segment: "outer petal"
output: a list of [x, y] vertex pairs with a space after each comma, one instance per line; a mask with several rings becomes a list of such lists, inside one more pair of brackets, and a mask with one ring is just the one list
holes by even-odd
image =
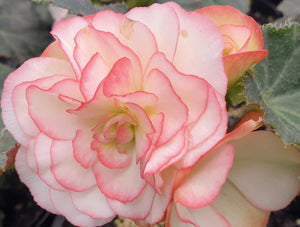
[[258, 209], [251, 205], [233, 184], [229, 179], [223, 186], [218, 196], [211, 205], [226, 218], [232, 227], [241, 227], [239, 226], [248, 227], [264, 227], [267, 225], [268, 219], [270, 212]]
[[220, 31], [210, 19], [205, 16], [195, 13], [189, 13], [185, 11], [178, 5], [174, 3], [168, 3], [168, 5], [172, 6], [179, 18], [180, 28], [180, 34], [177, 45], [175, 57], [173, 62], [176, 68], [181, 72], [185, 74], [197, 75], [201, 78], [203, 78], [207, 81], [222, 95], [226, 95], [227, 83], [227, 77], [224, 71], [222, 58], [224, 45], [223, 39]]
[[[157, 69], [166, 75], [170, 81], [175, 91], [179, 96], [188, 108], [189, 112], [189, 116], [188, 123], [189, 124], [199, 119], [205, 110], [207, 101], [208, 89], [209, 85], [206, 81], [196, 76], [186, 75], [181, 73], [175, 68], [173, 64], [166, 59], [165, 55], [159, 52], [152, 56], [149, 63], [147, 67], [147, 72], [149, 72], [153, 69]], [[195, 94], [197, 94], [197, 98], [195, 98]]]
[[[13, 104], [12, 102], [13, 90], [17, 85], [22, 83], [39, 79], [54, 75], [69, 75], [72, 77], [73, 73], [68, 62], [62, 60], [50, 58], [35, 58], [25, 62], [24, 64], [15, 71], [10, 74], [5, 81], [1, 100], [2, 116], [4, 123], [7, 129], [13, 134], [15, 138], [18, 142], [22, 143], [25, 138], [24, 145], [27, 144], [26, 139], [19, 126], [14, 112], [19, 110], [14, 110]], [[25, 96], [19, 96], [20, 99], [25, 98]]]
[[232, 54], [223, 57], [225, 72], [227, 74], [228, 78], [228, 87], [232, 87], [240, 78], [246, 70], [250, 67], [254, 65], [263, 59], [267, 56], [268, 52], [267, 50], [254, 50], [256, 51], [251, 51]]
[[135, 8], [130, 11], [126, 14], [128, 18], [133, 19], [131, 20], [136, 20], [146, 25], [151, 31], [154, 35], [157, 43], [158, 51], [164, 53], [167, 59], [172, 62], [176, 51], [177, 42], [179, 33], [179, 27], [178, 18], [175, 12], [171, 7], [166, 4], [162, 5], [154, 4], [149, 7], [141, 7]]
[[76, 75], [77, 79], [79, 79], [81, 74], [78, 66], [73, 56], [75, 45], [74, 39], [77, 33], [82, 29], [87, 26], [88, 26], [88, 21], [81, 17], [74, 17], [63, 21], [62, 21], [56, 24], [53, 29], [51, 33], [54, 37], [58, 39], [61, 48], [64, 52], [68, 58], [73, 68]]
[[92, 169], [86, 169], [82, 167], [79, 163], [77, 163], [73, 156], [73, 149], [71, 141], [53, 141], [51, 147], [51, 169], [54, 176], [58, 182], [66, 188], [73, 191], [83, 191], [88, 189], [96, 184], [95, 177], [93, 173]]
[[[119, 39], [121, 43], [133, 50], [133, 52], [137, 54], [142, 64], [143, 68], [145, 68], [148, 62], [150, 57], [157, 51], [157, 48], [155, 38], [151, 32], [146, 26], [139, 22], [128, 19], [125, 15], [121, 14], [116, 14], [111, 11], [101, 11], [96, 14], [92, 22], [93, 26], [98, 30], [112, 33]], [[147, 45], [144, 44], [147, 43]]]
[[83, 96], [85, 97], [86, 101], [90, 101], [94, 96], [97, 89], [102, 80], [106, 77], [109, 71], [102, 57], [97, 53], [91, 58], [91, 59], [83, 70], [82, 72], [82, 76], [80, 82], [80, 89], [82, 93]]
[[77, 129], [84, 128], [82, 119], [78, 116], [67, 112], [68, 109], [73, 109], [74, 106], [67, 104], [59, 99], [59, 95], [53, 93], [42, 89], [40, 89], [34, 86], [30, 86], [27, 90], [26, 94], [28, 102], [29, 108], [29, 114], [34, 122], [41, 132], [52, 138], [57, 139], [74, 139]]
[[232, 145], [226, 144], [212, 151], [207, 154], [194, 166], [192, 170], [179, 187], [175, 192], [174, 198], [176, 203], [180, 203], [185, 206], [189, 208], [200, 208], [209, 205], [217, 196], [219, 192], [227, 177], [228, 172], [232, 164], [233, 160], [234, 151]]
[[120, 216], [136, 220], [140, 220], [145, 218], [148, 214], [149, 213], [152, 206], [153, 201], [155, 193], [151, 186], [147, 185], [143, 191], [138, 198], [137, 198], [131, 202], [125, 203], [115, 200], [111, 200], [109, 199], [108, 201], [113, 210]]
[[37, 172], [42, 181], [50, 187], [61, 191], [66, 191], [67, 189], [62, 186], [62, 185], [58, 183], [53, 174], [51, 170], [51, 149], [52, 139], [41, 133], [36, 136], [35, 141], [33, 153], [34, 153], [35, 159], [37, 163]]
[[132, 69], [134, 77], [136, 87], [140, 89], [142, 77], [142, 70], [141, 63], [138, 58], [136, 54], [128, 47], [123, 45], [113, 34], [103, 31], [99, 31], [89, 25], [88, 27], [78, 33], [75, 38], [76, 46], [74, 50], [74, 56], [80, 68], [83, 69], [90, 60], [94, 55], [94, 54], [99, 53], [108, 69], [111, 70], [116, 61], [124, 57], [129, 59], [132, 65]]
[[200, 158], [220, 141], [224, 136], [226, 132], [228, 119], [226, 110], [225, 105], [225, 101], [222, 96], [221, 96], [212, 89], [214, 88], [210, 88], [209, 91], [206, 110], [199, 120], [190, 126], [191, 137], [190, 146], [191, 150], [185, 155], [179, 164], [179, 166], [184, 167], [188, 167], [194, 165]]
[[199, 209], [190, 209], [183, 206], [179, 204], [178, 204], [169, 209], [169, 213], [167, 219], [166, 227], [171, 227], [175, 226], [182, 227], [190, 227], [194, 226], [199, 227], [209, 227], [213, 226], [224, 227], [231, 227], [230, 225], [224, 217], [216, 210], [213, 207], [209, 206]]
[[98, 186], [103, 194], [107, 197], [111, 199], [117, 200], [124, 203], [133, 201], [141, 194], [145, 186], [145, 182], [140, 176], [140, 166], [135, 163], [137, 162], [132, 161], [130, 166], [126, 168], [122, 169], [109, 169], [105, 167], [100, 163], [99, 163], [93, 167], [94, 174], [95, 174]]
[[51, 189], [50, 192], [51, 199], [55, 207], [60, 213], [66, 217], [69, 222], [76, 226], [84, 226], [88, 227], [101, 226], [111, 221], [114, 218], [98, 219], [94, 219], [87, 215], [76, 210], [72, 202], [72, 199], [69, 193], [70, 192], [62, 192]]
[[44, 183], [27, 165], [26, 160], [26, 152], [25, 148], [21, 146], [18, 151], [16, 158], [15, 165], [15, 167], [21, 180], [30, 190], [30, 191], [38, 205], [42, 207], [50, 212], [58, 214], [60, 214], [54, 207], [51, 201], [49, 191], [50, 190], [49, 186]]
[[[184, 125], [188, 119], [188, 110], [187, 108], [180, 98], [175, 92], [169, 80], [166, 75], [158, 70], [154, 69], [149, 72], [149, 73], [145, 82], [145, 91], [153, 93], [158, 97], [158, 101], [156, 105], [150, 110], [154, 113], [158, 113], [162, 112], [164, 114], [163, 131], [160, 137], [159, 143], [162, 144], [166, 142], [170, 139], [177, 134], [177, 133]], [[176, 109], [176, 111], [173, 110]]]
[[105, 196], [102, 194], [97, 186], [94, 186], [87, 190], [82, 192], [72, 192], [70, 193], [72, 201], [76, 209], [81, 212], [95, 219], [104, 219], [112, 217], [116, 215], [114, 211], [112, 210], [107, 201]]
[[281, 140], [276, 135], [271, 132], [263, 131], [252, 132], [246, 137], [231, 142], [236, 151], [233, 166], [229, 174], [229, 178], [237, 187], [246, 198], [256, 207], [266, 210], [274, 210], [281, 209], [288, 205], [291, 201], [300, 191], [300, 154], [296, 148], [292, 146], [285, 147]]
[[248, 50], [262, 49], [263, 47], [263, 39], [261, 31], [258, 24], [255, 21], [252, 17], [243, 14], [238, 10], [233, 7], [229, 6], [210, 6], [194, 11], [196, 12], [207, 16], [215, 22], [217, 26], [219, 26], [223, 24], [240, 25], [244, 25], [248, 27], [252, 31], [252, 35], [249, 42]]

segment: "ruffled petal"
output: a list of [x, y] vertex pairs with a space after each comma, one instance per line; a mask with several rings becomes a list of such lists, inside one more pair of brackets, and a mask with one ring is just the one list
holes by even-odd
[[68, 58], [74, 70], [77, 79], [80, 79], [81, 73], [78, 65], [75, 60], [73, 55], [75, 46], [74, 38], [77, 33], [82, 29], [88, 26], [88, 21], [81, 17], [72, 17], [72, 18], [62, 21], [56, 24], [51, 32], [51, 33], [59, 42], [61, 48], [64, 52]]
[[80, 89], [86, 101], [90, 101], [94, 96], [97, 89], [101, 81], [107, 76], [109, 71], [102, 57], [97, 53], [96, 53], [87, 64], [85, 68], [84, 68], [82, 72], [82, 76], [80, 82]]
[[227, 85], [227, 77], [224, 72], [223, 61], [222, 59], [223, 55], [224, 42], [220, 31], [216, 25], [208, 18], [200, 14], [186, 12], [178, 5], [172, 2], [168, 3], [176, 12], [179, 19], [180, 27], [180, 32], [175, 57], [173, 63], [178, 70], [184, 74], [193, 75], [203, 78], [217, 90], [222, 95], [226, 95]]
[[[124, 45], [130, 48], [137, 55], [141, 62], [144, 69], [148, 62], [150, 57], [157, 51], [157, 48], [155, 38], [149, 29], [143, 24], [132, 20], [127, 18], [126, 15], [120, 14], [116, 14], [111, 11], [102, 11], [97, 13], [94, 18], [92, 22], [93, 26], [98, 30], [112, 33]], [[144, 44], [147, 43], [147, 45]]]
[[71, 198], [74, 205], [77, 210], [95, 219], [105, 219], [113, 217], [116, 215], [109, 205], [105, 196], [102, 194], [97, 186], [94, 186], [87, 190], [82, 192], [70, 192]]
[[182, 129], [188, 118], [188, 110], [186, 106], [175, 92], [167, 76], [157, 69], [153, 69], [148, 73], [145, 83], [145, 91], [155, 94], [158, 98], [157, 105], [150, 109], [154, 113], [163, 113], [164, 115], [163, 130], [160, 139], [159, 144], [163, 144], [176, 135], [179, 130]]
[[[195, 76], [187, 75], [180, 73], [172, 64], [172, 63], [167, 60], [164, 54], [160, 53], [155, 53], [157, 54], [153, 55], [147, 67], [147, 72], [149, 72], [153, 69], [157, 69], [167, 76], [171, 83], [175, 91], [179, 96], [187, 107], [189, 111], [188, 110], [189, 115], [188, 124], [189, 124], [198, 120], [205, 110], [207, 101], [208, 90], [209, 86], [206, 81]], [[197, 94], [197, 98], [195, 98], [195, 94]]]
[[200, 158], [220, 141], [224, 136], [226, 132], [228, 119], [227, 112], [225, 107], [226, 103], [223, 97], [214, 91], [214, 89], [210, 87], [208, 94], [207, 104], [206, 109], [204, 113], [199, 120], [190, 126], [191, 139], [190, 142], [190, 150], [182, 159], [179, 164], [179, 166], [184, 167], [188, 167], [194, 165]]
[[26, 93], [28, 104], [28, 108], [29, 114], [32, 119], [40, 131], [50, 137], [54, 139], [72, 139], [75, 137], [77, 129], [84, 128], [84, 124], [82, 119], [78, 116], [68, 112], [67, 110], [72, 109], [77, 107], [68, 104], [60, 100], [59, 95], [49, 91], [45, 90], [39, 88], [34, 86], [29, 86]]
[[138, 198], [137, 198], [131, 202], [123, 203], [117, 200], [114, 200], [108, 199], [108, 201], [113, 210], [120, 216], [136, 220], [140, 220], [145, 218], [148, 214], [150, 211], [155, 193], [151, 186], [147, 185], [145, 188]]
[[51, 189], [50, 192], [51, 199], [56, 209], [63, 215], [64, 215], [69, 222], [76, 226], [83, 226], [88, 227], [101, 226], [111, 221], [114, 217], [112, 217], [104, 219], [94, 219], [91, 217], [85, 214], [78, 211], [74, 206], [69, 192], [64, 192], [58, 191]]
[[51, 169], [54, 176], [57, 181], [66, 188], [73, 191], [83, 191], [88, 189], [95, 185], [96, 185], [96, 181], [92, 169], [86, 169], [82, 167], [79, 163], [77, 163], [73, 156], [73, 149], [71, 141], [53, 141], [51, 147]]
[[146, 8], [140, 7], [135, 8], [130, 11], [126, 14], [128, 18], [141, 22], [149, 28], [154, 35], [156, 40], [158, 51], [164, 53], [167, 59], [172, 62], [175, 54], [179, 32], [179, 25], [178, 18], [176, 14], [172, 8], [166, 4], [162, 5], [156, 4], [152, 4], [151, 6]]
[[228, 172], [231, 167], [233, 160], [234, 151], [232, 145], [226, 144], [210, 152], [203, 157], [192, 169], [188, 176], [184, 180], [179, 187], [176, 189], [174, 197], [176, 203], [180, 203], [186, 207], [194, 209], [203, 207], [208, 205], [212, 203], [217, 196], [220, 191], [222, 186], [226, 180]]
[[[5, 81], [4, 84], [1, 103], [3, 121], [6, 127], [19, 143], [27, 146], [28, 138], [24, 133], [31, 135], [31, 134], [36, 135], [38, 132], [36, 128], [33, 123], [26, 114], [27, 112], [27, 104], [25, 92], [26, 87], [29, 87], [30, 81], [34, 81], [43, 78], [49, 77], [55, 75], [64, 75], [68, 76], [73, 77], [73, 72], [68, 62], [59, 59], [47, 58], [35, 58], [27, 61], [20, 67], [15, 71], [10, 74]], [[15, 112], [24, 114], [22, 116], [26, 119], [24, 123], [20, 119], [21, 125], [17, 119]], [[56, 80], [49, 79], [51, 80], [44, 79], [47, 81], [52, 83], [47, 83], [51, 86]], [[16, 88], [17, 85], [25, 87], [20, 88]], [[24, 82], [29, 85], [20, 85]], [[21, 129], [26, 127], [25, 132]], [[46, 86], [43, 81], [42, 86]], [[18, 94], [14, 95], [15, 90]], [[41, 83], [41, 81], [37, 81], [37, 83]], [[18, 111], [20, 107], [22, 110]]]
[[99, 163], [93, 167], [94, 175], [95, 173], [97, 183], [99, 188], [104, 195], [108, 198], [119, 201], [124, 203], [133, 201], [142, 193], [145, 186], [145, 181], [140, 176], [140, 166], [133, 161], [132, 161], [130, 166], [126, 168], [122, 169], [109, 169], [105, 167], [100, 163]]
[[18, 151], [15, 162], [15, 167], [20, 179], [30, 190], [30, 191], [38, 205], [42, 207], [52, 213], [59, 214], [61, 214], [59, 212], [53, 205], [50, 198], [50, 190], [49, 186], [44, 183], [39, 177], [38, 175], [31, 170], [28, 166], [26, 162], [26, 152], [25, 148], [21, 146]]
[[235, 150], [235, 159], [231, 170], [229, 173], [229, 179], [236, 185], [239, 190], [254, 206], [264, 210], [276, 210], [281, 209], [288, 205], [292, 200], [300, 191], [300, 154], [296, 148], [292, 146], [285, 146], [281, 140], [274, 133], [266, 131], [256, 131], [240, 139], [231, 142]]

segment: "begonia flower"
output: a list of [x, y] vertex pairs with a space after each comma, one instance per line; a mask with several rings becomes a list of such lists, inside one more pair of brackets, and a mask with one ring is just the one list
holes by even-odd
[[[224, 44], [221, 32], [214, 22], [204, 15], [186, 12], [176, 3], [167, 3], [162, 5], [156, 4], [146, 8], [135, 8], [126, 14], [117, 14], [108, 10], [86, 17], [74, 17], [56, 24], [51, 33], [56, 39], [44, 52], [40, 57], [31, 59], [9, 75], [5, 82], [1, 102], [3, 119], [6, 126], [21, 146], [17, 154], [15, 166], [21, 180], [28, 186], [35, 200], [40, 206], [53, 213], [63, 215], [72, 223], [79, 226], [99, 226], [110, 222], [116, 215], [153, 224], [164, 219], [167, 208], [173, 197], [173, 189], [177, 185], [178, 173], [184, 178], [183, 169], [190, 170], [224, 137], [227, 127], [227, 115], [225, 99], [227, 80], [223, 65], [223, 54]], [[217, 174], [204, 181], [209, 182], [212, 178], [214, 183], [208, 186], [212, 197], [216, 195], [231, 166], [233, 158], [233, 150], [229, 149], [218, 161], [222, 163]]]
[[223, 52], [224, 58], [223, 57], [225, 71], [228, 77], [228, 87], [233, 86], [238, 81], [245, 71], [266, 57], [268, 51], [263, 49], [263, 37], [259, 26], [252, 17], [245, 15], [235, 8], [230, 6], [210, 6], [194, 11], [207, 16], [214, 21], [221, 31], [225, 43], [225, 47]]

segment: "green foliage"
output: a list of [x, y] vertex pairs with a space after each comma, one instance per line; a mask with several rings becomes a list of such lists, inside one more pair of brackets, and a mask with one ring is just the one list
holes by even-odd
[[269, 50], [268, 56], [254, 67], [256, 73], [255, 78], [249, 78], [243, 83], [247, 89], [245, 92], [248, 98], [248, 102], [253, 103], [259, 103], [263, 108], [265, 112], [265, 121], [273, 126], [278, 134], [282, 137], [283, 141], [287, 144], [295, 143], [300, 141], [300, 56], [300, 25], [296, 23], [289, 26], [281, 27], [277, 29], [271, 25], [264, 26], [262, 30], [265, 43], [265, 49]]
[[120, 3], [116, 3], [101, 7], [91, 4], [93, 3], [89, 0], [31, 0], [36, 3], [51, 4], [52, 4], [56, 6], [68, 9], [70, 14], [75, 14], [84, 16], [94, 14], [99, 11], [103, 10], [108, 9], [112, 10], [116, 12], [121, 12], [123, 13], [127, 11], [127, 9], [125, 5]]
[[30, 0], [0, 0], [0, 57], [13, 58], [16, 62], [20, 63], [29, 58], [40, 54], [45, 47], [50, 42], [51, 38], [47, 27], [51, 24], [50, 17], [45, 8], [34, 6]]
[[135, 7], [139, 7], [148, 6], [154, 3], [154, 0], [128, 0], [126, 3], [127, 8], [130, 9], [134, 8]]
[[250, 7], [250, 1], [248, 0], [202, 0], [202, 5], [203, 7], [213, 5], [229, 5], [234, 7], [240, 10], [241, 12], [246, 13], [249, 11]]
[[[183, 8], [188, 11], [190, 11], [198, 9], [202, 7], [202, 5], [201, 0], [174, 0], [174, 2], [178, 3]], [[170, 2], [168, 1], [170, 0], [158, 0], [155, 2], [160, 3]]]

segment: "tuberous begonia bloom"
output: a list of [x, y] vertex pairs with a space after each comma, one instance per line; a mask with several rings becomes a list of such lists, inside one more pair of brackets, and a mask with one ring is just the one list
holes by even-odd
[[[123, 15], [106, 10], [84, 18], [76, 17], [57, 23], [51, 33], [57, 39], [44, 52], [40, 57], [28, 60], [18, 69], [9, 75], [5, 82], [2, 97], [2, 116], [7, 128], [21, 145], [16, 158], [15, 166], [20, 178], [29, 188], [36, 202], [42, 207], [53, 213], [64, 215], [72, 224], [80, 226], [99, 226], [109, 222], [117, 215], [136, 220], [141, 220], [150, 225], [163, 219], [173, 195], [173, 189], [180, 182], [178, 174], [184, 175], [180, 169], [190, 169], [212, 149], [225, 135], [227, 126], [227, 115], [224, 98], [227, 87], [227, 77], [224, 72], [223, 61], [224, 44], [221, 32], [212, 20], [198, 13], [188, 13], [175, 3], [168, 3], [163, 5], [155, 4], [147, 8], [136, 8]], [[203, 172], [203, 182], [208, 184], [206, 190], [211, 198], [215, 196], [227, 175], [233, 159], [233, 149], [228, 149], [217, 161], [213, 172]]]
[[236, 83], [245, 71], [266, 57], [268, 51], [263, 49], [263, 37], [259, 26], [252, 17], [243, 14], [238, 10], [230, 6], [208, 6], [210, 7], [205, 7], [198, 10], [194, 11], [207, 16], [214, 21], [221, 31], [225, 43], [225, 47], [223, 52], [224, 68], [229, 80], [228, 81], [228, 87], [230, 87]]
[[[224, 227], [263, 227], [267, 226], [269, 216], [271, 211], [282, 209], [286, 207], [300, 192], [300, 152], [295, 146], [285, 146], [279, 137], [272, 132], [264, 131], [258, 131], [252, 132], [260, 123], [262, 119], [259, 113], [250, 113], [245, 116], [244, 120], [236, 129], [225, 136], [223, 140], [194, 166], [189, 172], [183, 180], [180, 179], [180, 183], [174, 192], [174, 197], [168, 208], [166, 223], [166, 227], [190, 227], [194, 226], [207, 227], [213, 226]], [[214, 178], [215, 171], [224, 171], [225, 161], [234, 149], [234, 155], [233, 164], [226, 179], [222, 179], [222, 187], [215, 187], [221, 178]]]

